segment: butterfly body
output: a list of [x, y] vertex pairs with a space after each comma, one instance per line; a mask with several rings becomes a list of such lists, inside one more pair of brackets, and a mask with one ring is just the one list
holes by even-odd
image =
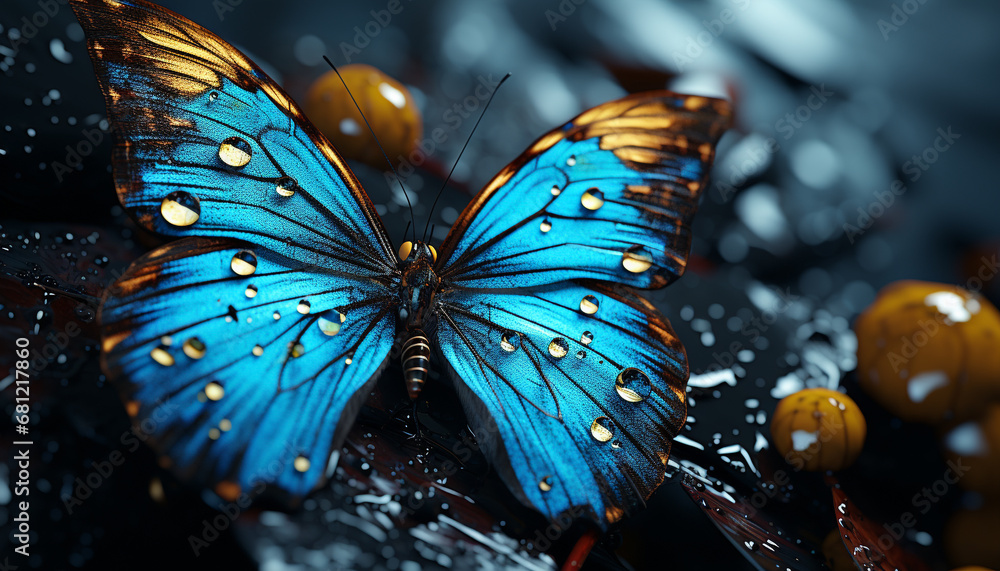
[[261, 483], [296, 500], [333, 475], [343, 437], [399, 340], [407, 392], [416, 399], [432, 365], [450, 375], [480, 444], [513, 494], [553, 520], [568, 511], [606, 528], [643, 503], [662, 481], [673, 438], [685, 423], [688, 366], [684, 348], [661, 313], [634, 290], [664, 287], [683, 273], [691, 243], [691, 224], [718, 140], [731, 118], [725, 101], [662, 91], [634, 94], [596, 106], [543, 136], [492, 179], [459, 216], [442, 245], [406, 242], [397, 254], [373, 205], [341, 156], [278, 85], [238, 50], [189, 20], [144, 0], [69, 0], [83, 27], [115, 133], [114, 176], [121, 203], [141, 227], [177, 239], [141, 257], [105, 294], [99, 314], [104, 369], [119, 387], [134, 422], [152, 427], [148, 441], [179, 474], [231, 499]]
[[400, 283], [400, 322], [402, 323], [405, 339], [401, 356], [407, 392], [411, 399], [416, 399], [426, 381], [431, 357], [431, 344], [423, 329], [434, 325], [435, 296], [440, 285], [440, 281], [433, 268], [436, 258], [435, 249], [421, 241], [403, 243], [400, 249], [400, 270], [402, 277]]

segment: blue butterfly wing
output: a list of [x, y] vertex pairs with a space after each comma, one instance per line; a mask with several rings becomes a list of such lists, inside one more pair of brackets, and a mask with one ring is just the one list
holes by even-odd
[[[322, 481], [332, 450], [350, 424], [365, 388], [385, 361], [394, 340], [395, 312], [390, 292], [376, 282], [326, 274], [252, 244], [229, 239], [186, 238], [171, 243], [140, 258], [107, 292], [100, 311], [104, 368], [112, 377], [130, 380], [123, 394], [139, 435], [153, 444], [182, 476], [213, 485], [221, 495], [230, 499], [269, 484], [293, 498], [306, 494]], [[232, 260], [246, 260], [252, 252], [255, 271], [245, 276], [248, 267]]]
[[100, 314], [105, 365], [109, 375], [122, 386], [137, 427], [148, 431], [157, 450], [183, 474], [212, 484], [228, 498], [261, 482], [292, 496], [301, 496], [321, 481], [328, 456], [353, 415], [354, 404], [388, 355], [395, 327], [396, 258], [375, 210], [343, 160], [281, 89], [244, 55], [193, 22], [142, 0], [70, 0], [83, 28], [117, 139], [113, 159], [117, 189], [123, 206], [145, 228], [168, 236], [187, 237], [138, 260], [106, 294]]
[[488, 295], [457, 289], [441, 294], [437, 335], [443, 354], [461, 382], [455, 383], [475, 425], [479, 445], [499, 459], [500, 474], [520, 497], [553, 519], [570, 510], [575, 516], [588, 516], [605, 525], [616, 521], [646, 499], [663, 480], [672, 439], [686, 420], [685, 390], [688, 368], [684, 350], [666, 320], [649, 303], [626, 288], [612, 288], [602, 284], [570, 282]]
[[117, 189], [123, 205], [144, 228], [169, 236], [222, 236], [246, 240], [286, 256], [351, 274], [377, 277], [395, 271], [395, 252], [369, 199], [343, 160], [281, 88], [243, 54], [207, 30], [174, 13], [140, 0], [72, 0], [71, 4], [86, 33], [88, 45], [117, 138], [113, 159]]
[[527, 287], [572, 279], [599, 279], [641, 288], [660, 288], [683, 274], [690, 245], [690, 225], [714, 155], [715, 143], [730, 123], [729, 105], [722, 100], [680, 95], [663, 91], [636, 94], [595, 107], [537, 140], [523, 155], [500, 172], [462, 213], [441, 248], [439, 276], [454, 287], [497, 289]]

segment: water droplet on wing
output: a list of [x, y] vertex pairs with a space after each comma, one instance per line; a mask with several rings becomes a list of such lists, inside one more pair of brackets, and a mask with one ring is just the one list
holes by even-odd
[[200, 203], [197, 197], [185, 191], [176, 191], [167, 195], [161, 202], [160, 211], [164, 219], [173, 226], [184, 227], [194, 224], [200, 218]]
[[625, 368], [617, 377], [615, 383], [616, 390], [621, 398], [627, 402], [638, 403], [649, 397], [651, 390], [651, 385], [650, 378], [643, 372], [635, 368]]
[[551, 356], [558, 359], [565, 357], [568, 353], [569, 349], [569, 345], [566, 339], [559, 337], [552, 340], [548, 346], [548, 350]]
[[218, 154], [219, 158], [226, 164], [235, 168], [243, 168], [250, 160], [252, 155], [252, 151], [248, 142], [241, 138], [237, 137], [229, 137], [220, 144]]
[[592, 423], [590, 430], [593, 437], [600, 442], [608, 442], [613, 438], [615, 431], [615, 427], [612, 421], [608, 417], [602, 416], [595, 419]]
[[254, 253], [247, 250], [243, 250], [234, 255], [231, 261], [231, 267], [232, 271], [239, 275], [246, 276], [251, 275], [256, 271], [257, 265], [257, 259]]

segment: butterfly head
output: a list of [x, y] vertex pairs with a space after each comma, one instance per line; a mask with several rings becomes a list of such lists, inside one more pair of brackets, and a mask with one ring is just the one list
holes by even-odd
[[400, 247], [398, 253], [401, 265], [401, 269], [405, 270], [407, 267], [425, 264], [433, 266], [437, 259], [437, 251], [433, 246], [419, 241], [412, 242], [407, 240]]

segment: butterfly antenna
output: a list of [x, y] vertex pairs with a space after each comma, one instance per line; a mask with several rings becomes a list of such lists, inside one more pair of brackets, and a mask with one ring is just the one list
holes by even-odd
[[[385, 152], [378, 138], [367, 119], [347, 85], [338, 69], [326, 55], [322, 57], [338, 76], [352, 100], [373, 137], [378, 147], [381, 152], [399, 184], [409, 210], [411, 218], [411, 223], [415, 218], [413, 208], [405, 188], [399, 176], [392, 163]], [[415, 227], [413, 237], [415, 241]]]
[[500, 81], [494, 89], [482, 112], [454, 163], [450, 171], [437, 194], [432, 204], [424, 230], [423, 237], [423, 241], [426, 241], [428, 228], [429, 223], [433, 216], [436, 205], [454, 172], [461, 157], [472, 138], [472, 137], [499, 88], [512, 74], [507, 73]]

